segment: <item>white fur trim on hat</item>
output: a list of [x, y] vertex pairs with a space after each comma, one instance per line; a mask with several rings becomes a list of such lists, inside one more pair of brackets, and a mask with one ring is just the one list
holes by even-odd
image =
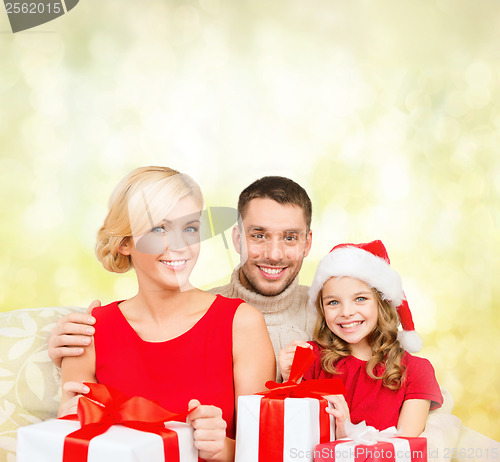
[[309, 306], [314, 307], [317, 297], [323, 286], [331, 277], [340, 277], [345, 276], [360, 279], [371, 287], [376, 289], [382, 294], [382, 298], [389, 301], [392, 306], [396, 308], [400, 305], [404, 297], [401, 279], [398, 273], [391, 269], [390, 265], [384, 260], [367, 251], [352, 246], [348, 246], [335, 249], [320, 260], [313, 282], [309, 290]]

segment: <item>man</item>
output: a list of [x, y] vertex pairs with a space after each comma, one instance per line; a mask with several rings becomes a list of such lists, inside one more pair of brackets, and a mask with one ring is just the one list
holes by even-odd
[[[214, 294], [218, 293], [226, 297], [241, 298], [263, 312], [276, 355], [293, 340], [300, 339], [305, 341], [311, 339], [316, 319], [316, 313], [306, 308], [308, 287], [299, 285], [298, 279], [303, 260], [309, 253], [312, 241], [311, 223], [312, 207], [310, 199], [302, 187], [290, 179], [277, 176], [267, 176], [256, 181], [243, 190], [238, 201], [239, 222], [233, 229], [232, 236], [235, 249], [240, 255], [240, 265], [234, 270], [229, 284], [209, 290]], [[95, 320], [87, 313], [100, 303], [96, 300], [90, 306], [86, 313], [72, 313], [60, 319], [51, 333], [49, 344], [49, 355], [54, 363], [60, 365], [62, 357], [82, 354], [84, 346], [88, 345], [94, 332], [92, 325]]]

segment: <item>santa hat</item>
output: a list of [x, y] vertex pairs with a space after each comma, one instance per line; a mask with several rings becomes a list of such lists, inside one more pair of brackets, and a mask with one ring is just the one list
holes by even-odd
[[320, 261], [312, 284], [309, 290], [309, 303], [313, 307], [324, 284], [332, 277], [340, 277], [345, 276], [359, 279], [380, 292], [383, 299], [388, 301], [393, 308], [397, 310], [403, 330], [399, 332], [398, 338], [403, 348], [409, 352], [418, 352], [422, 346], [422, 340], [415, 330], [410, 309], [403, 291], [401, 279], [398, 273], [390, 267], [390, 261], [385, 247], [379, 239], [368, 243], [356, 244], [340, 244], [336, 246]]

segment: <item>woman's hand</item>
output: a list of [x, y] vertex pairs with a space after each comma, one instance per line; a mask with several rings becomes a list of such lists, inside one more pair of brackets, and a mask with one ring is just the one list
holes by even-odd
[[226, 429], [227, 425], [222, 416], [222, 412], [220, 408], [209, 405], [201, 405], [198, 400], [192, 399], [188, 404], [188, 408], [189, 412], [187, 420], [194, 429], [194, 445], [199, 451], [199, 457], [208, 461], [226, 460], [230, 444], [235, 442], [226, 438]]
[[86, 394], [90, 391], [89, 387], [80, 382], [73, 382], [69, 381], [64, 383], [62, 388], [64, 394], [68, 397], [67, 400], [61, 403], [58, 414], [58, 417], [63, 417], [67, 415], [77, 414], [78, 401], [80, 397]]
[[347, 436], [345, 426], [346, 426], [346, 422], [350, 422], [350, 415], [348, 406], [344, 396], [340, 394], [341, 395], [330, 395], [323, 397], [326, 399], [333, 405], [333, 408], [329, 407], [326, 408], [327, 413], [335, 417], [335, 421], [336, 425], [335, 435], [336, 439], [344, 438]]
[[312, 346], [308, 343], [304, 341], [299, 340], [295, 340], [286, 347], [279, 351], [278, 360], [281, 372], [282, 378], [284, 382], [288, 381], [290, 374], [292, 364], [295, 353], [297, 346], [308, 348], [312, 349]]

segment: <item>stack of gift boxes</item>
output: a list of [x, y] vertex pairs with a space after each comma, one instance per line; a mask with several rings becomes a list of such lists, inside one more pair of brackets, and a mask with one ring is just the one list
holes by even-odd
[[[344, 386], [338, 379], [299, 381], [311, 363], [310, 349], [297, 348], [289, 379], [286, 383], [267, 382], [267, 391], [254, 395], [240, 397], [238, 403], [236, 447], [235, 462], [333, 462], [427, 462], [426, 438], [403, 438], [390, 431], [380, 432], [362, 425], [353, 432], [352, 438], [335, 440], [335, 420], [325, 409], [329, 404], [323, 396], [345, 393]], [[101, 384], [88, 384], [91, 391], [87, 396], [79, 400], [78, 415], [62, 419], [53, 419], [18, 429], [17, 462], [106, 462], [118, 460], [122, 462], [198, 462], [198, 453], [194, 446], [192, 427], [185, 423], [186, 415], [172, 414], [151, 401], [138, 397], [129, 399], [116, 390]]]

